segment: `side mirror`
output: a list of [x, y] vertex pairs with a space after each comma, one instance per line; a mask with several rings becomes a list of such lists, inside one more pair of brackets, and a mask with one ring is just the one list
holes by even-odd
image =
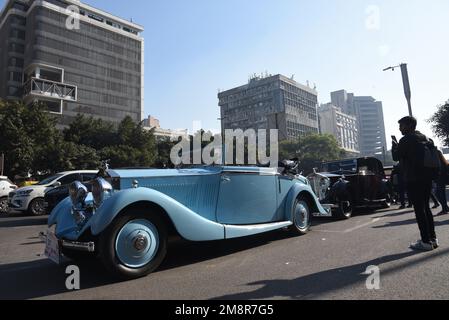
[[52, 183], [52, 187], [57, 188], [61, 186], [62, 185], [61, 182], [58, 181], [56, 182], [53, 184]]

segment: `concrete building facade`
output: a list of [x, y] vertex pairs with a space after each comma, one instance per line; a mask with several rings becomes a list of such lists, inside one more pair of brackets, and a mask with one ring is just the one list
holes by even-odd
[[[58, 115], [60, 125], [68, 125], [78, 113], [118, 123], [127, 115], [139, 122], [143, 119], [143, 89], [144, 41], [140, 34], [144, 29], [140, 26], [75, 0], [8, 0], [0, 15], [0, 40], [2, 44], [0, 51], [0, 99], [23, 99], [26, 104], [38, 101], [46, 104], [49, 112]], [[79, 28], [69, 24], [74, 17], [79, 21]]]
[[339, 90], [341, 91], [332, 92], [331, 95], [332, 104], [342, 109], [343, 112], [356, 117], [358, 122], [359, 140], [359, 147], [362, 156], [376, 156], [381, 157], [386, 153], [387, 149], [386, 135], [385, 128], [382, 102], [370, 96], [356, 96], [352, 93], [349, 93], [344, 90]]
[[342, 109], [337, 107], [330, 103], [322, 105], [318, 108], [319, 121], [320, 125], [320, 133], [325, 134], [330, 134], [335, 136], [341, 148], [345, 150], [349, 154], [355, 156], [360, 155], [359, 141], [358, 122], [356, 117], [342, 112]]
[[251, 129], [257, 130], [262, 129], [279, 129], [279, 140], [294, 140], [309, 133], [318, 133], [317, 96], [317, 92], [313, 89], [306, 86], [302, 85], [291, 79], [281, 75], [268, 75], [260, 77], [256, 76], [250, 79], [248, 84], [229, 90], [218, 93], [219, 105], [221, 109], [222, 129], [240, 129], [244, 130]]

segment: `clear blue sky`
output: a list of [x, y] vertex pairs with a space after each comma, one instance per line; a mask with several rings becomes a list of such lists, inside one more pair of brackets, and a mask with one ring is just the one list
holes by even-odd
[[151, 114], [160, 119], [163, 128], [191, 128], [193, 121], [201, 121], [206, 129], [219, 129], [217, 89], [228, 89], [246, 82], [249, 74], [267, 71], [273, 74], [295, 75], [295, 79], [302, 83], [316, 83], [320, 102], [329, 102], [331, 91], [345, 89], [358, 95], [370, 95], [383, 102], [388, 141], [391, 134], [399, 136], [396, 121], [408, 113], [402, 87], [400, 71], [381, 72], [383, 68], [403, 62], [409, 63], [414, 112], [419, 120], [422, 131], [431, 135], [431, 128], [425, 122], [436, 109], [436, 105], [449, 99], [449, 25], [448, 21], [449, 1], [445, 0], [368, 0], [321, 0], [313, 1], [291, 0], [133, 0], [124, 1], [84, 0], [89, 4], [145, 26], [145, 115]]

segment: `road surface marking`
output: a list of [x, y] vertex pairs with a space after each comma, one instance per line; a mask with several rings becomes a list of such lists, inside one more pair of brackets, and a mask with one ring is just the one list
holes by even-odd
[[381, 220], [381, 218], [376, 218], [374, 219], [361, 225], [342, 231], [329, 230], [325, 230], [313, 229], [314, 232], [331, 233], [338, 233], [342, 234], [349, 233], [367, 226], [377, 222]]

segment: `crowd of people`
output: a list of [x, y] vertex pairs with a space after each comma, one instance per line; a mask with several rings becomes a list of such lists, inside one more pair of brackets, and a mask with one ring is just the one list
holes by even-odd
[[439, 242], [435, 230], [434, 217], [430, 205], [430, 200], [433, 199], [434, 204], [433, 209], [437, 208], [441, 206], [443, 210], [437, 215], [445, 215], [449, 214], [449, 208], [447, 203], [446, 188], [449, 182], [448, 171], [449, 164], [442, 152], [436, 148], [433, 141], [418, 131], [417, 130], [417, 120], [413, 117], [408, 116], [399, 121], [401, 134], [402, 132], [403, 137], [399, 142], [393, 137], [393, 159], [400, 164], [395, 168], [400, 204], [403, 210], [406, 206], [406, 193], [408, 200], [408, 207], [413, 207], [415, 211], [417, 221], [421, 235], [421, 239], [414, 243], [412, 243], [410, 247], [415, 250], [430, 251], [439, 248]]

